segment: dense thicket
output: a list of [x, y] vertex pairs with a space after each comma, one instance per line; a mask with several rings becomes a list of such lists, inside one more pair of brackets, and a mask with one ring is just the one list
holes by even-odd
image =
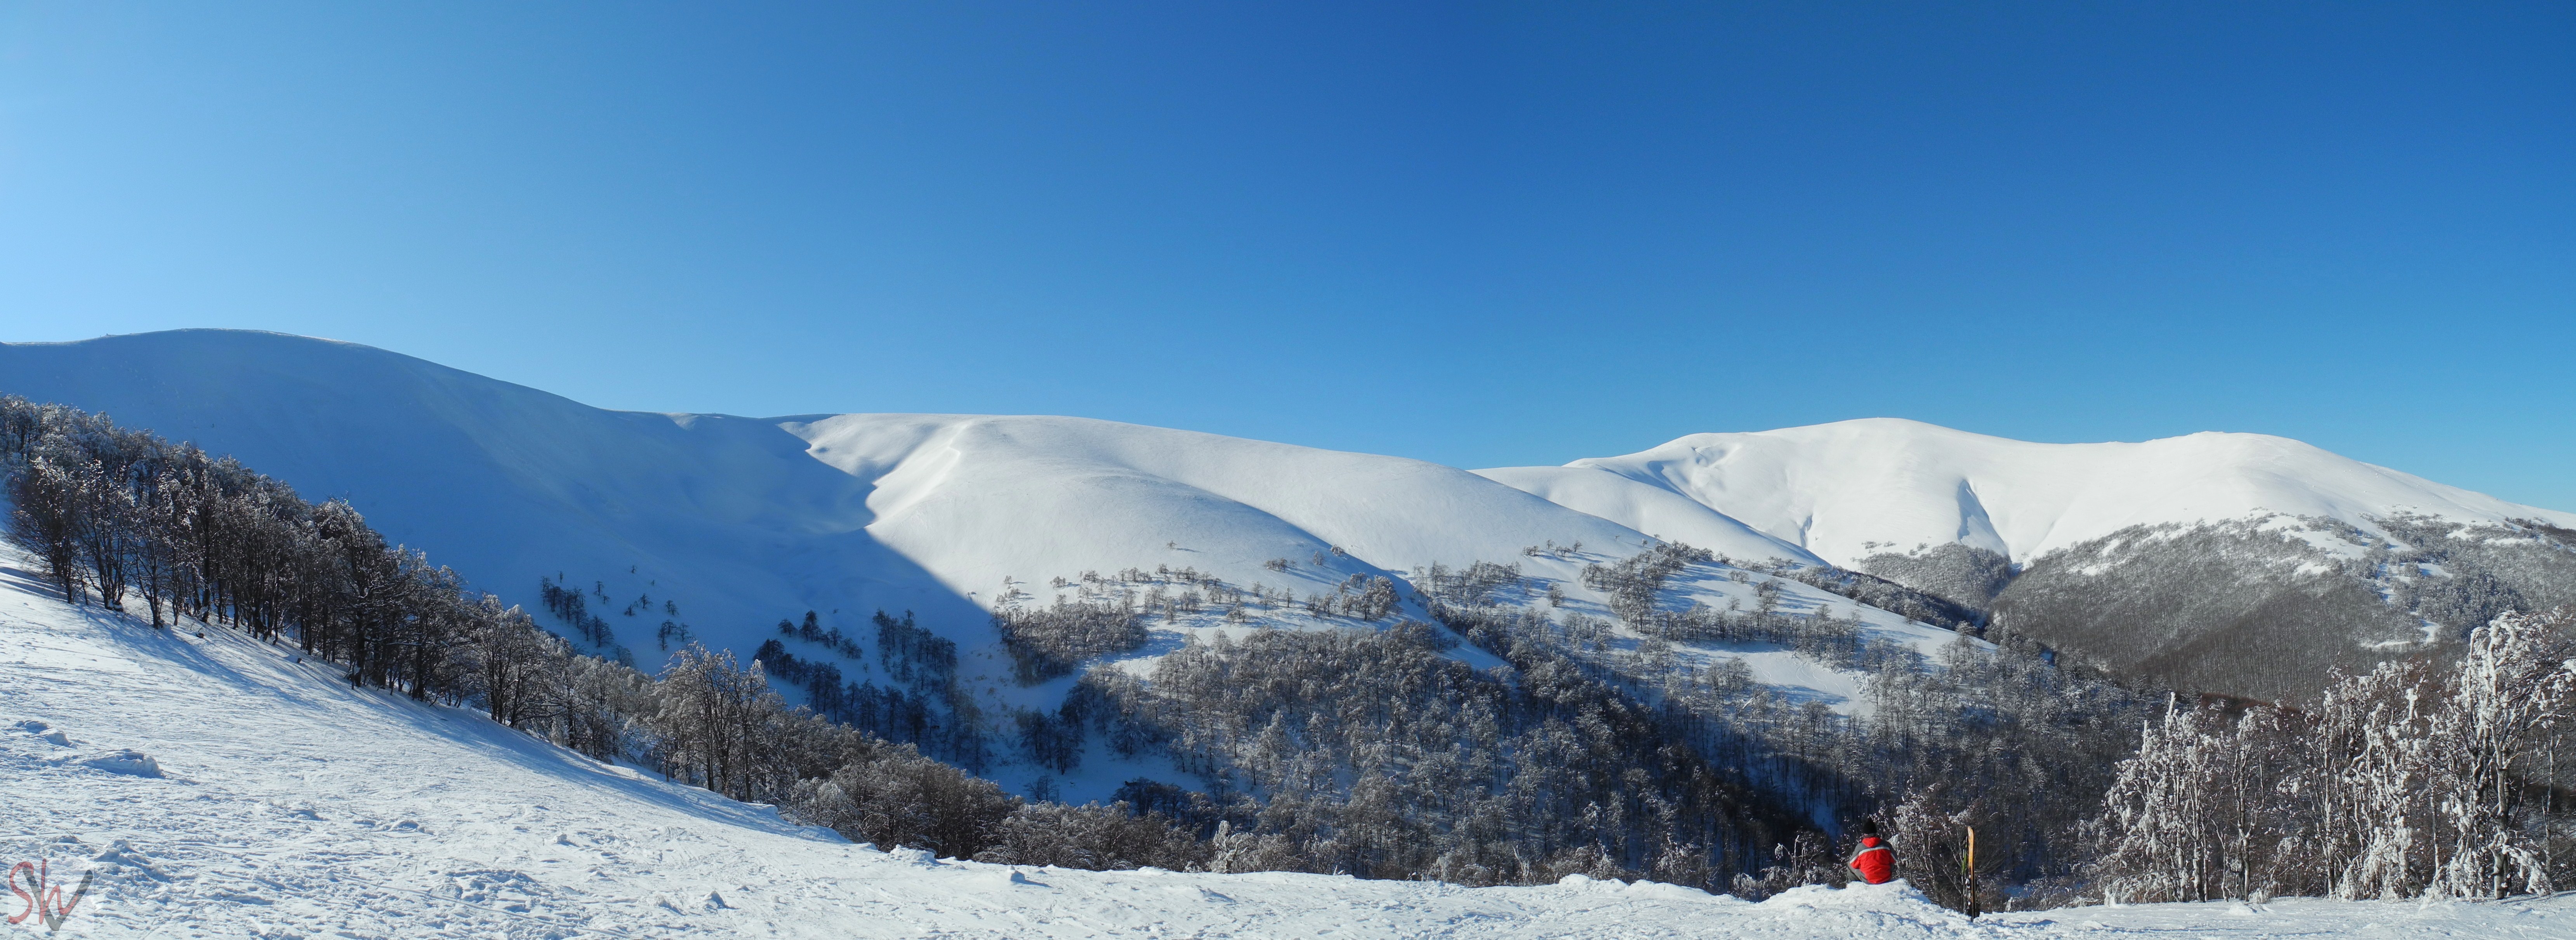
[[[1023, 684], [1033, 684], [1071, 674], [1081, 663], [1106, 655], [1131, 650], [1143, 644], [1148, 634], [1134, 601], [1124, 597], [1095, 600], [1073, 600], [1058, 596], [1053, 604], [1043, 607], [1006, 607], [993, 614], [993, 623], [1013, 659], [1016, 678]], [[1172, 605], [1176, 610], [1184, 606], [1194, 608], [1200, 603], [1193, 594]]]
[[[1742, 858], [1713, 860], [1711, 887], [1757, 897], [1792, 885], [1845, 878], [1830, 834], [1852, 818], [1876, 816], [1893, 829], [1902, 870], [1937, 900], [1958, 906], [1965, 901], [1954, 848], [1967, 824], [1979, 827], [1984, 885], [2045, 888], [2071, 882], [2086, 859], [2080, 824], [2098, 811], [2116, 763], [2135, 743], [2141, 698], [2092, 671], [2059, 666], [2034, 647], [1981, 648], [1964, 637], [1929, 659], [1900, 644], [1870, 641], [1858, 622], [1819, 608], [1792, 613], [1774, 574], [1714, 566], [1711, 557], [1682, 545], [1659, 545], [1629, 560], [1584, 571], [1588, 584], [1619, 597], [1628, 639], [1594, 618], [1505, 604], [1518, 587], [1483, 583], [1473, 593], [1432, 593], [1433, 613], [1475, 644], [1518, 665], [1554, 660], [1596, 678], [1601, 687], [1650, 705], [1658, 735], [1671, 746], [1694, 752], [1769, 798], [1800, 809], [1802, 832], [1779, 832]], [[1771, 644], [1833, 668], [1863, 671], [1869, 707], [1859, 719], [1837, 713], [1815, 698], [1756, 683], [1739, 658], [1706, 659], [1683, 643]], [[1722, 610], [1666, 602], [1665, 585], [1698, 566], [1697, 577], [1726, 577], [1753, 584], [1756, 603]]]
[[[127, 611], [139, 602], [157, 629], [187, 618], [275, 643], [294, 641], [308, 658], [340, 663], [353, 684], [395, 689], [416, 698], [480, 706], [492, 719], [604, 760], [630, 760], [733, 798], [786, 803], [792, 813], [878, 844], [917, 846], [947, 854], [1106, 867], [1184, 867], [1204, 860], [1213, 849], [1159, 815], [1027, 803], [919, 751], [786, 703], [771, 687], [764, 666], [690, 644], [651, 677], [616, 659], [587, 655], [493, 597], [468, 591], [454, 573], [379, 535], [346, 502], [308, 503], [283, 484], [238, 465], [77, 410], [0, 397], [0, 469], [7, 471], [9, 538], [71, 602]], [[916, 683], [946, 684], [955, 667], [954, 646], [880, 613], [879, 624]], [[606, 644], [578, 592], [547, 581], [549, 612], [582, 625], [593, 649]]]
[[2472, 633], [2464, 653], [2446, 667], [2419, 659], [2383, 664], [2366, 674], [2338, 677], [2310, 708], [2171, 706], [2160, 722], [2149, 725], [2137, 755], [2123, 762], [2101, 818], [2094, 823], [2101, 891], [2113, 897], [2143, 901], [2260, 897], [2274, 893], [2343, 897], [2484, 897], [2547, 892], [2570, 878], [2558, 759], [2568, 742], [2564, 723], [2576, 706], [2576, 649], [2567, 632], [2576, 615], [2564, 609], [2548, 618], [2506, 612]]
[[1981, 632], [1984, 620], [1982, 612], [1970, 606], [1887, 579], [1864, 573], [1823, 566], [1784, 564], [1771, 568], [1773, 572], [1811, 586], [1909, 619], [1960, 632]]
[[1234, 852], [1265, 857], [1259, 865], [1375, 877], [1430, 877], [1471, 884], [1528, 883], [1579, 872], [1703, 884], [1728, 875], [1788, 828], [1787, 814], [1756, 799], [1740, 779], [1661, 735], [1654, 714], [1563, 658], [1532, 649], [1510, 676], [1480, 671], [1447, 654], [1458, 640], [1438, 627], [1408, 622], [1386, 629], [1256, 630], [1188, 644], [1159, 662], [1148, 684], [1106, 670], [1087, 677], [1074, 714], [1115, 753], [1164, 753], [1193, 775], [1220, 783], [1218, 805], [1186, 814], [1206, 825], [1224, 824]]
[[1902, 553], [1884, 550], [1857, 561], [1858, 570], [1981, 611], [2007, 586], [2016, 573], [2012, 561], [2001, 553], [1956, 542], [1950, 542]]

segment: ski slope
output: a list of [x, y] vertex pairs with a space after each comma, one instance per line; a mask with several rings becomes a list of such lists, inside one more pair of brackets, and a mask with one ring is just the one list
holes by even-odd
[[2027, 562], [2058, 548], [2101, 537], [2130, 526], [2224, 520], [2272, 513], [2333, 518], [2372, 532], [2371, 518], [2410, 513], [2481, 522], [2520, 518], [2576, 527], [2576, 515], [2516, 504], [2346, 458], [2297, 441], [2268, 435], [2208, 432], [2136, 443], [2041, 444], [1968, 433], [1908, 420], [1878, 418], [1759, 432], [1694, 434], [1627, 456], [1579, 459], [1563, 467], [1489, 468], [1480, 474], [1585, 513], [1679, 541], [1740, 526], [1848, 568], [1872, 554], [1957, 542]]
[[1673, 886], [1569, 879], [1560, 885], [1488, 889], [1292, 874], [1097, 873], [936, 860], [919, 851], [884, 852], [628, 768], [604, 766], [457, 710], [345, 685], [328, 670], [220, 628], [160, 632], [129, 619], [62, 604], [10, 559], [0, 559], [0, 829], [6, 861], [40, 863], [51, 886], [91, 883], [58, 932], [73, 937], [573, 938], [577, 937], [1348, 938], [1901, 938], [2576, 937], [2576, 899], [2423, 905], [2410, 902], [2151, 905], [1995, 914], [1974, 923], [1925, 903], [1907, 888], [1799, 889], [1755, 905]]

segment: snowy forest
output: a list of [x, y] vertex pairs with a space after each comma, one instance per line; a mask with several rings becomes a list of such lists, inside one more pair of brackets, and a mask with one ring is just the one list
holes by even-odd
[[[315, 503], [237, 462], [68, 408], [0, 398], [0, 468], [7, 469], [8, 538], [69, 601], [133, 614], [156, 629], [229, 629], [342, 667], [350, 684], [461, 707], [602, 761], [624, 761], [866, 841], [964, 858], [1097, 869], [1289, 870], [1486, 884], [1542, 883], [1570, 874], [1666, 881], [1756, 898], [1804, 883], [1841, 883], [1845, 826], [1872, 817], [1891, 834], [1903, 874], [1941, 904], [1986, 906], [2295, 896], [2495, 896], [2576, 883], [2560, 760], [2576, 698], [2576, 614], [2514, 610], [2498, 591], [2408, 599], [2450, 610], [2462, 639], [2349, 674], [2325, 669], [2312, 696], [2273, 702], [2159, 687], [2062, 656], [1985, 617], [2000, 577], [1983, 558], [1950, 567], [1961, 596], [1840, 569], [1740, 563], [1669, 542], [1585, 568], [1583, 586], [1608, 598], [1610, 620], [1573, 612], [1511, 564], [1481, 559], [1350, 581], [1308, 598], [1166, 569], [1057, 579], [1047, 607], [1008, 589], [994, 602], [994, 626], [1022, 684], [1076, 677], [1060, 709], [990, 712], [955, 681], [958, 648], [906, 614], [877, 613], [865, 638], [789, 618], [748, 659], [695, 644], [674, 620], [655, 639], [673, 654], [658, 675], [638, 671], [576, 587], [544, 583], [545, 613], [573, 628], [567, 639], [371, 528], [345, 500]], [[1133, 780], [1108, 807], [1015, 796], [977, 774], [1005, 761], [1069, 772], [1092, 741], [1113, 755], [1164, 755], [1196, 781]], [[1675, 654], [1679, 644], [1775, 645], [1821, 666], [1861, 674], [1868, 707], [1848, 716], [1756, 683], [1739, 659], [1702, 669]], [[1934, 655], [1871, 639], [1851, 618], [1772, 605], [1785, 579], [1960, 633]], [[1097, 664], [1145, 642], [1151, 619], [1218, 610], [1230, 631], [1189, 639], [1140, 677]], [[1763, 602], [1729, 609], [1667, 603], [1667, 583], [1688, 570], [1746, 582]], [[885, 683], [848, 681], [837, 665], [872, 646]], [[1280, 630], [1270, 615], [1291, 608], [1330, 627]], [[1465, 645], [1509, 665], [1480, 671], [1450, 654]], [[1975, 879], [1964, 869], [1966, 827], [1980, 833]]]

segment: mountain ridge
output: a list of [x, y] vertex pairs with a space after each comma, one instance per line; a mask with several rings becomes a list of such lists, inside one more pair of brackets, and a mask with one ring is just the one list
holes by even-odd
[[[314, 496], [347, 496], [392, 538], [430, 550], [483, 589], [537, 610], [541, 578], [587, 594], [618, 640], [647, 661], [688, 638], [747, 650], [774, 632], [762, 625], [814, 611], [820, 627], [860, 636], [875, 611], [907, 612], [966, 651], [966, 679], [995, 673], [996, 607], [1087, 598], [1085, 574], [1172, 571], [1233, 596], [1258, 588], [1269, 610], [1314, 609], [1379, 577], [1399, 585], [1398, 615], [1427, 618], [1411, 579], [1429, 566], [1508, 561], [1570, 614], [1610, 612], [1583, 573], [1667, 539], [1750, 565], [1836, 566], [1894, 581], [2006, 620], [2017, 634], [2164, 680], [2216, 683], [2237, 694], [2279, 690], [2160, 659], [2176, 649], [2222, 648], [2205, 631], [2260, 629], [2261, 643], [2315, 646], [2300, 668], [2360, 664], [2488, 610], [2576, 598], [2547, 532], [2510, 532], [2515, 517], [2576, 529], [2576, 515], [2521, 506], [2334, 455], [2285, 438], [2212, 432], [2138, 443], [2032, 444], [1893, 418], [1683, 437], [1643, 451], [1549, 468], [1460, 469], [1429, 462], [1073, 417], [867, 414], [773, 416], [613, 411], [360, 344], [259, 332], [195, 330], [0, 347], [0, 392], [65, 403], [238, 456]], [[2291, 628], [2249, 617], [2281, 607], [2281, 589], [2261, 586], [2184, 624], [2159, 613], [2207, 586], [2144, 572], [2183, 570], [2155, 553], [2186, 544], [2239, 559], [2194, 566], [2235, 579], [2304, 578], [2301, 597], [2337, 597]], [[2110, 584], [2041, 561], [2079, 547], [2090, 561], [2152, 582]], [[2388, 515], [2419, 507], [2483, 533], [2473, 545]], [[2159, 597], [2115, 618], [2085, 613], [2087, 591]], [[1738, 604], [1722, 580], [1699, 579], [1673, 603]], [[2274, 519], [2235, 534], [2139, 538], [2119, 534], [2242, 523]], [[1062, 689], [1009, 690], [994, 695], [1039, 707]], [[2498, 556], [2487, 543], [2528, 537], [2542, 547]]]
[[[2576, 514], [2526, 506], [2334, 454], [2288, 437], [2211, 430], [2139, 442], [2046, 444], [1982, 435], [1900, 418], [1866, 418], [1766, 431], [1696, 433], [1627, 455], [1580, 459], [1556, 468], [1500, 468], [1478, 471], [1492, 478], [1564, 492], [1583, 490], [1577, 470], [1592, 470], [1672, 493], [1848, 568], [1882, 548], [1957, 542], [2003, 555], [2018, 563], [2131, 526], [2235, 519], [2266, 512], [2335, 518], [2357, 524], [2406, 512], [2491, 523], [2526, 517], [2564, 526], [2576, 522]], [[1651, 530], [1663, 519], [1615, 512], [1605, 517]]]

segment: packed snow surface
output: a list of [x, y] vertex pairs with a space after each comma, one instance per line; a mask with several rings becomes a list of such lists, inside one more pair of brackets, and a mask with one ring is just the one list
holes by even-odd
[[1589, 514], [1680, 541], [1741, 526], [1847, 567], [1872, 554], [1957, 542], [1999, 553], [2019, 562], [2137, 525], [2225, 520], [2267, 514], [2334, 518], [2370, 530], [2370, 519], [2409, 513], [2485, 522], [2520, 518], [2576, 527], [2576, 515], [2512, 503], [2340, 456], [2298, 441], [2260, 434], [2207, 432], [2136, 443], [2044, 444], [1974, 434], [1909, 420], [1880, 418], [1758, 432], [1693, 434], [1632, 455], [1578, 460], [1563, 467], [1499, 468], [1480, 474]]
[[[89, 883], [57, 932], [78, 937], [755, 937], [1641, 938], [1686, 937], [1827, 938], [2576, 937], [2576, 898], [2426, 905], [2409, 902], [2144, 905], [1994, 914], [1972, 923], [1903, 887], [1801, 888], [1757, 904], [1673, 886], [1570, 878], [1559, 885], [1486, 889], [1296, 874], [1103, 873], [977, 864], [858, 845], [780, 820], [776, 813], [589, 760], [456, 710], [338, 682], [331, 669], [219, 628], [156, 631], [131, 619], [65, 605], [17, 568], [0, 567], [0, 794], [0, 853], [32, 865], [63, 898]], [[157, 777], [62, 759], [67, 753], [149, 756]]]

